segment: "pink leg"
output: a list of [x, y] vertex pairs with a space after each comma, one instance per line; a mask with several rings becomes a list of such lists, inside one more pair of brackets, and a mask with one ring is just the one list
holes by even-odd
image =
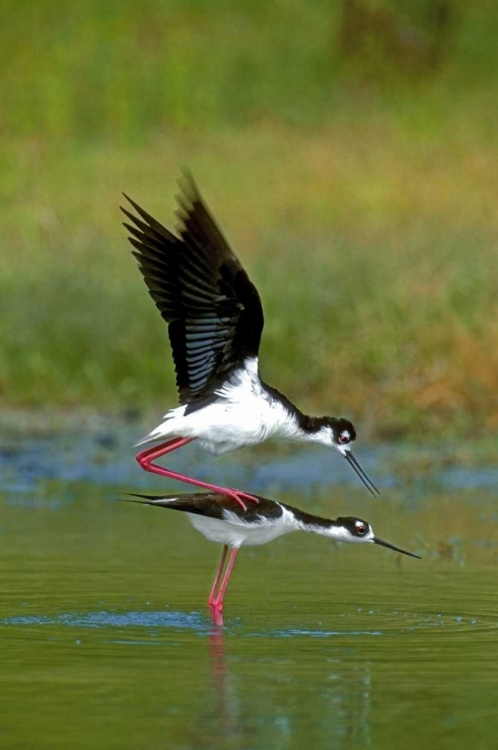
[[234, 565], [236, 557], [238, 553], [238, 548], [232, 548], [230, 555], [228, 564], [225, 573], [223, 580], [219, 589], [218, 595], [212, 603], [211, 607], [221, 613], [223, 609], [223, 603], [224, 597], [228, 584]]
[[221, 576], [226, 557], [228, 550], [228, 545], [224, 544], [223, 550], [221, 558], [216, 574], [212, 588], [210, 594], [208, 598], [208, 604], [211, 608], [216, 598], [215, 595]]
[[258, 498], [238, 490], [225, 488], [214, 485], [197, 480], [182, 474], [159, 466], [153, 462], [160, 457], [193, 441], [195, 438], [175, 438], [164, 443], [145, 450], [137, 454], [136, 459], [140, 465], [144, 470], [201, 487], [221, 494], [232, 498], [246, 511], [247, 507], [243, 501], [243, 497], [258, 504]]
[[[222, 614], [221, 610], [216, 609], [212, 604], [210, 607], [210, 612], [212, 623], [218, 628], [223, 627], [224, 623]], [[214, 637], [217, 639], [217, 643], [222, 647], [222, 641], [219, 640], [220, 636], [220, 632], [218, 629]]]

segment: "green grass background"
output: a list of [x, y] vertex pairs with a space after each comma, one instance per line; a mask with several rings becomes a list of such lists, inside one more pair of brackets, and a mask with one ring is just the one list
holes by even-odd
[[[454, 25], [441, 71], [411, 76], [374, 47], [346, 65], [337, 44], [342, 3], [322, 0], [292, 2], [173, 0], [20, 3], [6, 0], [0, 54], [0, 398], [3, 408], [48, 404], [63, 409], [89, 406], [116, 411], [132, 406], [162, 412], [176, 401], [174, 380], [165, 327], [147, 294], [128, 247], [118, 208], [124, 190], [165, 223], [172, 226], [177, 177], [188, 164], [221, 226], [261, 291], [267, 320], [262, 348], [263, 377], [311, 411], [352, 415], [369, 437], [468, 435], [493, 434], [498, 424], [498, 44], [498, 9], [491, 3], [457, 4]], [[427, 3], [416, 0], [382, 5], [423, 25]]]

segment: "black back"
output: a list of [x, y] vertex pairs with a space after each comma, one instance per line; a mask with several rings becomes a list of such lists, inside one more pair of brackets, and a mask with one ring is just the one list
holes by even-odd
[[[242, 520], [251, 523], [259, 522], [262, 518], [276, 520], [281, 517], [284, 509], [290, 511], [298, 521], [307, 526], [319, 526], [327, 528], [338, 524], [336, 521], [311, 514], [284, 503], [277, 502], [260, 496], [254, 495], [258, 500], [258, 504], [248, 501], [246, 511], [232, 498], [219, 493], [201, 492], [199, 493], [185, 493], [178, 495], [161, 496], [133, 493], [129, 493], [131, 497], [135, 497], [140, 499], [131, 501], [166, 508], [222, 520], [225, 519], [225, 511], [229, 511]], [[338, 519], [342, 521], [348, 520], [352, 521], [356, 519]]]
[[129, 493], [133, 497], [137, 497], [144, 501], [137, 500], [133, 502], [167, 508], [223, 520], [225, 511], [230, 511], [243, 520], [252, 523], [259, 521], [261, 516], [271, 519], [278, 519], [282, 514], [282, 509], [277, 502], [256, 495], [259, 504], [249, 501], [246, 512], [233, 498], [217, 493], [203, 492], [201, 493], [186, 493], [178, 495], [157, 496], [153, 495]]
[[182, 193], [179, 197], [179, 237], [176, 237], [128, 197], [139, 218], [122, 208], [132, 224], [124, 224], [131, 234], [129, 238], [149, 292], [164, 319], [167, 323], [176, 371], [176, 378], [181, 403], [190, 405], [194, 408], [228, 378], [246, 357], [257, 356], [264, 323], [261, 302], [257, 291], [216, 225], [202, 200], [191, 176], [187, 174], [181, 185]]

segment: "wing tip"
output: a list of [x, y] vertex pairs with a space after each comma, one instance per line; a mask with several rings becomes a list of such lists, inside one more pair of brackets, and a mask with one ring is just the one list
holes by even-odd
[[191, 171], [188, 167], [184, 166], [181, 171], [181, 175], [178, 181], [178, 185], [181, 191], [175, 194], [175, 199], [179, 207], [174, 212], [178, 220], [176, 227], [181, 234], [185, 229], [185, 225], [194, 211], [200, 206], [204, 206], [201, 195]]
[[181, 175], [178, 180], [178, 184], [182, 193], [191, 199], [200, 199], [200, 193], [192, 173], [189, 167], [183, 166], [181, 170]]

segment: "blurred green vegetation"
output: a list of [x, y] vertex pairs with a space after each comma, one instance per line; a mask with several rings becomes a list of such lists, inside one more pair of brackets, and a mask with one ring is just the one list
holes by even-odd
[[[498, 7], [483, 0], [466, 4], [453, 0], [348, 0], [240, 0], [236, 3], [226, 0], [117, 0], [74, 2], [67, 0], [39, 0], [35, 4], [3, 0], [3, 15], [9, 22], [2, 35], [0, 92], [2, 104], [1, 131], [18, 136], [53, 137], [64, 139], [108, 137], [120, 141], [142, 141], [145, 133], [163, 128], [209, 129], [278, 119], [312, 127], [372, 97], [372, 89], [353, 83], [380, 82], [384, 97], [392, 101], [394, 91], [401, 97], [402, 109], [420, 108], [419, 95], [434, 97], [444, 107], [471, 89], [487, 89], [498, 73], [497, 31]], [[420, 62], [433, 42], [442, 47], [437, 80], [429, 71], [415, 87], [407, 71], [422, 72]], [[444, 34], [434, 39], [434, 11], [441, 3], [450, 10]], [[343, 14], [349, 5], [357, 6], [350, 39], [343, 40]], [[373, 27], [370, 35], [361, 30], [361, 25]]]
[[[424, 40], [435, 40], [428, 2], [364, 3], [370, 28], [360, 49], [348, 51], [343, 29], [343, 2], [293, 2], [169, 0], [70, 3], [66, 1], [21, 3], [5, 0], [3, 16], [10, 20], [0, 47], [0, 261], [0, 395], [3, 405], [93, 405], [114, 409], [131, 405], [163, 411], [176, 401], [166, 332], [130, 255], [117, 206], [124, 190], [171, 227], [176, 183], [182, 165], [189, 164], [211, 208], [260, 289], [267, 318], [262, 354], [266, 379], [312, 410], [353, 415], [370, 436], [464, 433], [471, 429], [494, 431], [498, 423], [498, 221], [498, 136], [496, 126], [498, 95], [498, 9], [486, 2], [452, 5], [451, 25], [437, 64], [425, 59]], [[419, 45], [404, 46], [406, 28], [424, 31]]]

